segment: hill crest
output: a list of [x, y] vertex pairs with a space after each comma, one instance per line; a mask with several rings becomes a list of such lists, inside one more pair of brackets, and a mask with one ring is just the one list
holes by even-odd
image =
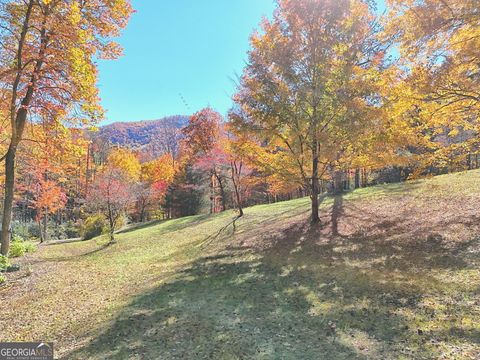
[[162, 133], [175, 130], [179, 130], [185, 126], [188, 122], [189, 117], [185, 115], [175, 115], [173, 116], [168, 116], [160, 119], [126, 122], [116, 122], [100, 127], [98, 132], [93, 136], [106, 140], [112, 144], [123, 146], [136, 147], [142, 147], [150, 144]]

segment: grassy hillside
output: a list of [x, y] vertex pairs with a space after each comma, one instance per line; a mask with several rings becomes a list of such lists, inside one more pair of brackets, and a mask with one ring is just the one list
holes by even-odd
[[104, 247], [104, 239], [42, 247], [35, 255], [23, 260], [24, 267], [1, 292], [0, 340], [47, 340], [55, 342], [57, 353], [65, 359], [235, 359], [473, 359], [480, 353], [480, 191], [480, 171], [473, 171], [420, 181], [362, 189], [341, 197], [323, 198], [321, 208], [322, 226], [314, 229], [308, 226], [309, 199], [246, 208], [245, 216], [232, 226], [233, 211], [211, 216], [197, 216], [148, 225], [122, 233], [114, 246]]

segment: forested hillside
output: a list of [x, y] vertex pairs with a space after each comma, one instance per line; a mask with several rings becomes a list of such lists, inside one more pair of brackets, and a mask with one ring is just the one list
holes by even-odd
[[175, 130], [179, 130], [187, 125], [188, 121], [188, 116], [170, 116], [161, 119], [155, 120], [124, 122], [115, 122], [109, 125], [101, 126], [97, 132], [93, 134], [93, 138], [100, 137], [104, 141], [116, 145], [136, 148], [148, 145], [155, 146], [155, 143], [163, 136], [170, 136]]

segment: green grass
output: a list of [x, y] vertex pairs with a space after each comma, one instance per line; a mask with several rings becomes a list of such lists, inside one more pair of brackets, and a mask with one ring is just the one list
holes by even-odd
[[235, 213], [230, 211], [212, 216], [197, 216], [139, 226], [120, 233], [116, 245], [105, 246], [107, 239], [99, 238], [88, 241], [41, 247], [37, 253], [23, 261], [31, 267], [32, 274], [19, 274], [0, 293], [2, 309], [0, 340], [46, 340], [55, 342], [57, 353], [65, 359], [456, 359], [474, 359], [480, 352], [480, 243], [477, 236], [480, 229], [479, 170], [401, 184], [393, 184], [357, 190], [342, 197], [324, 198], [321, 206], [322, 226], [311, 228], [308, 224], [309, 198], [247, 208], [244, 217], [230, 225]]

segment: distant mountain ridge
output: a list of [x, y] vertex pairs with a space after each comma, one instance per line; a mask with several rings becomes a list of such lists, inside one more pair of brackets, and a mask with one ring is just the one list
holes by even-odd
[[100, 129], [94, 135], [95, 138], [101, 138], [112, 144], [137, 148], [146, 146], [156, 142], [160, 134], [164, 134], [167, 128], [171, 130], [175, 129], [179, 130], [187, 125], [190, 116], [182, 115], [174, 115], [155, 120], [149, 120], [129, 122], [115, 122], [98, 128]]

